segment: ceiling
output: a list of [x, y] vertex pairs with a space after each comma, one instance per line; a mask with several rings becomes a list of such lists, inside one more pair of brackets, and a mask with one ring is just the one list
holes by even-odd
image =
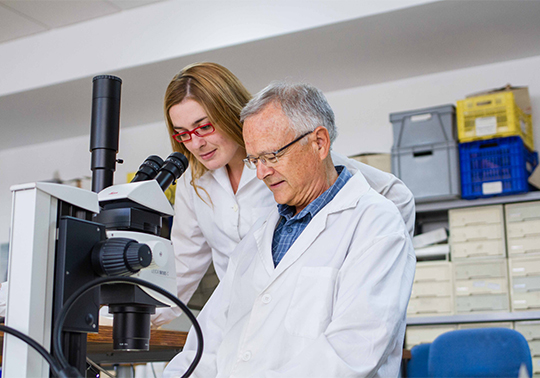
[[72, 1], [30, 0], [9, 0], [0, 2], [0, 43], [61, 27], [120, 12], [126, 10], [157, 2], [163, 0], [84, 0]]
[[[436, 2], [257, 41], [107, 73], [116, 75], [123, 79], [121, 128], [163, 121], [162, 101], [165, 88], [174, 74], [187, 64], [197, 61], [216, 61], [231, 69], [251, 91], [256, 92], [274, 79], [301, 80], [311, 82], [326, 92], [402, 79], [416, 76], [540, 55], [540, 1], [448, 1]], [[0, 97], [0, 126], [3, 136], [0, 140], [0, 150], [36, 143], [89, 134], [91, 99], [91, 77], [55, 85]], [[101, 1], [111, 6], [125, 1]], [[3, 6], [11, 1], [1, 1]]]

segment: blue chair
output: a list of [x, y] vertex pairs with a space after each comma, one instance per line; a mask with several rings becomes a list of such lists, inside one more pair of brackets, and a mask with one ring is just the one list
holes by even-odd
[[431, 345], [429, 352], [428, 365], [429, 376], [435, 378], [447, 378], [451, 377], [460, 378], [487, 377], [492, 378], [517, 378], [522, 364], [527, 368], [530, 378], [532, 374], [532, 360], [528, 344], [524, 336], [514, 330], [503, 328], [481, 328], [477, 329], [456, 330], [445, 333], [436, 338]]
[[420, 344], [415, 346], [411, 350], [411, 357], [409, 361], [407, 361], [406, 378], [425, 378], [429, 377], [428, 372], [428, 361], [430, 346], [432, 344]]

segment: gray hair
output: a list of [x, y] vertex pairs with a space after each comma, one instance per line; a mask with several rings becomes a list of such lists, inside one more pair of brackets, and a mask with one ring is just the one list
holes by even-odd
[[323, 126], [328, 130], [331, 144], [337, 136], [334, 113], [322, 92], [318, 89], [309, 84], [303, 83], [290, 83], [278, 81], [273, 82], [254, 96], [241, 111], [240, 118], [242, 123], [248, 118], [257, 114], [263, 110], [266, 106], [272, 103], [276, 103], [280, 105], [281, 109], [289, 120], [289, 125], [295, 132], [297, 136], [312, 131], [319, 126]]

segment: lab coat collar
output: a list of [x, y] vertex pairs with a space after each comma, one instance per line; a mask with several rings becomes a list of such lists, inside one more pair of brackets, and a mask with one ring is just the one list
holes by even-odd
[[[226, 191], [232, 195], [234, 195], [228, 174], [226, 166], [208, 172], [209, 175], [214, 178], [219, 185]], [[244, 165], [240, 182], [238, 187], [237, 192], [239, 191], [252, 180], [257, 179], [256, 174], [256, 170], [252, 170], [248, 168]]]
[[363, 195], [370, 189], [369, 185], [364, 177], [360, 172], [356, 172], [353, 176], [338, 193], [334, 199], [318, 212], [304, 231], [292, 245], [278, 265], [274, 268], [271, 249], [273, 236], [275, 228], [280, 218], [277, 209], [272, 212], [257, 230], [254, 231], [254, 236], [257, 245], [258, 253], [269, 276], [269, 280], [264, 289], [270, 285], [276, 279], [290, 266], [303, 255], [309, 247], [326, 227], [327, 218], [331, 214], [339, 212], [355, 207]]

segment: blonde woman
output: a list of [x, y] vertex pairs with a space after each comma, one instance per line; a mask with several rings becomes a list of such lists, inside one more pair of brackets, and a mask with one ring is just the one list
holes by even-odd
[[[224, 67], [215, 63], [197, 63], [186, 67], [175, 76], [167, 88], [164, 101], [165, 118], [174, 150], [185, 154], [190, 163], [190, 169], [178, 180], [175, 199], [175, 215], [171, 235], [176, 257], [177, 282], [178, 296], [185, 304], [189, 301], [212, 261], [217, 275], [221, 279], [226, 271], [230, 255], [243, 237], [259, 217], [267, 215], [276, 204], [270, 191], [263, 182], [257, 179], [255, 171], [244, 166], [243, 160], [246, 156], [242, 134], [242, 126], [239, 113], [252, 97], [237, 77]], [[414, 224], [414, 202], [412, 194], [403, 183], [392, 175], [332, 152], [332, 160], [337, 164], [346, 166], [353, 174], [358, 170], [362, 173], [372, 188], [395, 203], [412, 235]], [[158, 326], [169, 322], [181, 313], [177, 308], [159, 309], [152, 322]]]

